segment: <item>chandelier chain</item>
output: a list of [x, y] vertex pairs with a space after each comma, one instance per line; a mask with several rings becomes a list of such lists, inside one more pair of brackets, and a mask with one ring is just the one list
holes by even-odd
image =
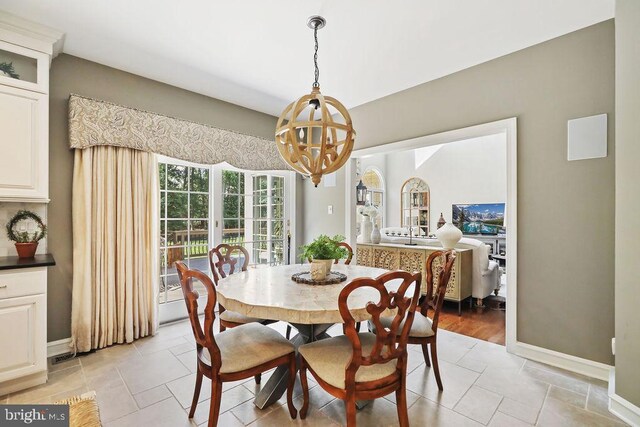
[[313, 87], [319, 87], [319, 77], [318, 56], [318, 37], [317, 35], [318, 29], [316, 25], [314, 28], [314, 39], [315, 43], [314, 60], [315, 72], [314, 77], [315, 75], [315, 80], [313, 84]]

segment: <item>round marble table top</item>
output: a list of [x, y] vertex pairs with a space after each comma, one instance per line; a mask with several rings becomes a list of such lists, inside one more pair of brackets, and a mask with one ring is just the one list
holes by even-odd
[[[292, 323], [307, 324], [343, 323], [338, 306], [338, 297], [341, 290], [354, 279], [360, 277], [376, 277], [388, 271], [384, 269], [352, 265], [337, 264], [332, 266], [333, 270], [347, 275], [347, 281], [331, 285], [312, 285], [297, 283], [290, 278], [293, 274], [310, 269], [308, 264], [296, 264], [271, 267], [262, 267], [250, 268], [245, 272], [236, 273], [220, 280], [216, 288], [219, 303], [227, 309], [252, 317], [284, 321]], [[356, 322], [366, 320], [370, 317], [366, 310], [367, 303], [371, 301], [379, 302], [379, 293], [371, 288], [363, 288], [352, 293], [348, 301], [350, 310]]]

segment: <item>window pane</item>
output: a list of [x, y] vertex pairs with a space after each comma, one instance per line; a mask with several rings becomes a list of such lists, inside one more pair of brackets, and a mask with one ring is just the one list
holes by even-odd
[[161, 248], [159, 257], [160, 275], [162, 275], [167, 274], [165, 270], [167, 266], [166, 251], [166, 249], [162, 249]]
[[183, 296], [180, 283], [177, 275], [170, 275], [165, 277], [163, 282], [166, 289], [166, 300], [167, 302], [179, 300], [183, 299]]
[[253, 223], [253, 240], [263, 240], [267, 239], [267, 221], [265, 220], [254, 220]]
[[160, 189], [165, 191], [166, 187], [166, 164], [164, 163], [160, 163], [159, 166], [159, 173]]
[[188, 251], [190, 261], [189, 262], [190, 268], [196, 268], [202, 271], [208, 271], [208, 265], [206, 260], [209, 247], [208, 240], [208, 221], [200, 220], [190, 221], [191, 224], [189, 246]]
[[209, 192], [209, 170], [205, 168], [195, 168], [191, 167], [190, 170], [190, 191], [201, 192]]
[[284, 178], [282, 177], [273, 177], [272, 180], [272, 196], [280, 196], [280, 197], [284, 196]]
[[169, 192], [167, 195], [167, 218], [187, 218], [188, 198], [188, 193], [178, 193]]
[[383, 206], [382, 205], [382, 193], [378, 192], [373, 192], [372, 195], [372, 204], [377, 207]]
[[161, 220], [160, 223], [160, 237], [161, 241], [160, 245], [162, 246], [166, 246], [166, 220]]
[[267, 188], [267, 176], [265, 175], [254, 175], [253, 179], [254, 191], [259, 190], [266, 190]]
[[167, 220], [167, 246], [174, 246], [185, 245], [187, 242], [187, 220]]
[[273, 264], [282, 264], [284, 261], [284, 243], [285, 242], [276, 240], [272, 242], [271, 246], [272, 250], [272, 256]]
[[242, 213], [240, 209], [240, 202], [242, 198], [241, 196], [233, 195], [223, 195], [223, 218], [238, 218]]
[[253, 243], [253, 259], [255, 264], [269, 264], [269, 253], [267, 249], [267, 241], [258, 241]]
[[168, 164], [167, 167], [167, 188], [170, 190], [187, 190], [188, 188], [187, 171], [188, 167], [184, 166]]
[[275, 239], [283, 239], [284, 237], [284, 223], [281, 219], [277, 221], [272, 221], [272, 238]]
[[209, 214], [209, 196], [206, 194], [192, 194], [190, 201], [190, 218], [208, 218]]
[[241, 180], [242, 174], [238, 172], [226, 170], [222, 170], [222, 175], [223, 193], [232, 194], [243, 194], [244, 190], [243, 180]]
[[274, 219], [279, 219], [283, 218], [284, 214], [284, 200], [280, 198], [274, 198], [274, 199], [272, 203], [272, 208], [271, 217]]
[[166, 196], [166, 192], [162, 191], [160, 195], [160, 218], [165, 218], [165, 212]]
[[239, 244], [242, 242], [244, 235], [244, 231], [242, 227], [242, 221], [237, 219], [225, 219], [223, 222], [223, 243], [232, 244]]

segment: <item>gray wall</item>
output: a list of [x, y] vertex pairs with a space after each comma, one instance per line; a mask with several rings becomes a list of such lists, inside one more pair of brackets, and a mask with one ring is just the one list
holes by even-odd
[[[357, 133], [356, 149], [363, 148], [517, 116], [518, 121], [518, 341], [612, 365], [610, 340], [614, 333], [614, 67], [614, 23], [610, 20], [369, 103], [350, 110]], [[609, 116], [609, 156], [604, 159], [567, 162], [566, 142], [567, 120], [606, 112]], [[325, 205], [332, 202], [335, 208], [344, 207], [344, 175], [339, 175], [337, 188], [305, 186], [305, 241], [319, 232], [343, 232], [344, 211], [336, 209], [333, 216], [327, 216]]]
[[640, 4], [637, 0], [617, 0], [616, 6], [616, 196], [615, 291], [616, 378], [616, 393], [640, 408], [640, 309], [640, 299], [638, 265], [638, 255], [640, 248], [640, 228], [638, 224], [638, 213], [640, 209], [640, 199], [638, 195], [638, 183], [640, 177], [640, 87]]
[[70, 337], [72, 273], [72, 245], [71, 202], [73, 154], [68, 147], [68, 98], [70, 93], [92, 97], [150, 111], [265, 137], [272, 138], [277, 118], [271, 116], [111, 68], [75, 57], [63, 54], [54, 60], [51, 68], [50, 99], [50, 202], [48, 212], [49, 233], [48, 248], [55, 257], [58, 265], [49, 269], [48, 320], [48, 341]]

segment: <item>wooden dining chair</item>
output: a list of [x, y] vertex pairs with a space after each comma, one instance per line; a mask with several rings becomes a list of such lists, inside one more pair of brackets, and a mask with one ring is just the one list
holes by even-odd
[[[197, 270], [189, 270], [183, 262], [177, 261], [176, 265], [181, 282], [183, 294], [196, 343], [197, 359], [196, 381], [193, 398], [188, 418], [193, 418], [198, 401], [204, 375], [211, 380], [211, 396], [208, 427], [217, 426], [221, 401], [223, 383], [257, 376], [266, 371], [281, 365], [289, 365], [289, 376], [287, 392], [287, 403], [291, 418], [296, 419], [297, 411], [292, 401], [294, 384], [297, 370], [295, 347], [275, 330], [258, 323], [247, 323], [214, 336], [213, 330], [217, 297], [215, 286], [207, 275]], [[198, 314], [198, 292], [193, 289], [193, 279], [201, 282], [207, 291], [207, 302], [204, 311], [204, 325], [201, 324]]]
[[[338, 245], [347, 249], [348, 255], [344, 262], [345, 265], [349, 265], [351, 263], [353, 256], [353, 249], [348, 243], [344, 242], [340, 242]], [[286, 338], [289, 340], [292, 329], [292, 325], [287, 325], [286, 332]], [[338, 264], [341, 259], [335, 259], [333, 264]], [[356, 329], [359, 330], [360, 328], [360, 321], [356, 325]], [[312, 259], [308, 257], [308, 262], [311, 263]]]
[[[408, 344], [421, 345], [425, 364], [433, 367], [435, 377], [439, 390], [444, 390], [439, 369], [437, 353], [437, 337], [439, 317], [443, 304], [456, 255], [454, 250], [447, 251], [435, 251], [426, 259], [426, 275], [427, 291], [414, 318], [409, 334]], [[381, 318], [381, 324], [386, 327], [392, 323], [393, 317]], [[370, 329], [375, 329], [375, 325], [370, 322]], [[429, 358], [429, 348], [431, 355], [431, 364]]]
[[[217, 286], [220, 279], [224, 278], [231, 274], [242, 271], [247, 271], [249, 263], [249, 256], [248, 252], [244, 247], [237, 245], [220, 244], [209, 251], [209, 262], [215, 285]], [[219, 305], [220, 332], [224, 331], [228, 328], [232, 328], [249, 323], [260, 323], [264, 324], [275, 323], [272, 320], [262, 319], [246, 316], [240, 313], [226, 310], [222, 305]]]
[[[356, 401], [374, 399], [395, 392], [400, 426], [409, 426], [406, 396], [407, 340], [420, 295], [421, 274], [401, 271], [392, 271], [375, 278], [357, 278], [343, 288], [338, 299], [339, 310], [345, 324], [346, 334], [302, 345], [298, 349], [300, 356], [300, 373], [304, 402], [300, 412], [301, 420], [306, 417], [309, 404], [309, 393], [306, 373], [307, 368], [321, 387], [335, 397], [344, 400], [346, 408], [347, 426], [352, 427], [356, 425]], [[348, 307], [348, 299], [353, 291], [369, 288], [380, 295], [377, 303], [369, 302], [365, 308], [378, 328], [376, 333], [356, 331], [355, 321]], [[385, 311], [396, 309], [396, 314], [388, 330], [381, 326], [380, 317]], [[385, 285], [400, 278], [401, 283], [397, 291], [388, 291]], [[408, 291], [412, 284], [414, 289]]]

